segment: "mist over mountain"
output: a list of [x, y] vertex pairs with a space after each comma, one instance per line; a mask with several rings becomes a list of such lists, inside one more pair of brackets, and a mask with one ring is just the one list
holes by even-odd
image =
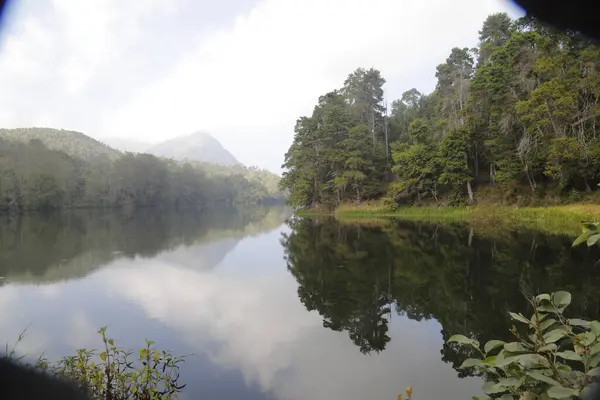
[[98, 139], [103, 143], [113, 148], [124, 152], [143, 153], [147, 151], [154, 144], [139, 141], [122, 138], [114, 137], [110, 137]]
[[183, 160], [198, 161], [224, 165], [239, 165], [241, 164], [229, 151], [224, 148], [220, 142], [211, 135], [205, 132], [198, 131], [190, 135], [181, 136], [153, 145], [144, 151], [160, 157], [172, 158], [176, 160]]

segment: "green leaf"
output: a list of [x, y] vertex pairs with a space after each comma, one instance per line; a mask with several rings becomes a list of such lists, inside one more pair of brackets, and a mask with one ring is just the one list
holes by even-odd
[[531, 354], [522, 354], [510, 356], [504, 358], [496, 361], [496, 366], [501, 368], [512, 363], [518, 363], [526, 367], [530, 367], [547, 366], [548, 362], [545, 357], [538, 354], [533, 353]]
[[105, 352], [101, 352], [103, 353], [99, 353], [101, 354], [99, 355], [102, 361], [106, 361], [107, 357], [107, 353]]
[[586, 222], [584, 223], [583, 224], [583, 232], [591, 231], [593, 232], [598, 230], [598, 225], [599, 227], [600, 223], [596, 222], [594, 223]]
[[529, 325], [530, 323], [530, 321], [521, 314], [514, 313], [512, 312], [508, 312], [511, 318], [518, 321]]
[[546, 313], [544, 313], [538, 312], [531, 315], [530, 322], [534, 325], [536, 325], [544, 320], [547, 315]]
[[[486, 382], [483, 386], [482, 390], [483, 388], [484, 393], [489, 394], [496, 394], [501, 393], [506, 391], [507, 386], [508, 382], [504, 382], [507, 380], [503, 380], [499, 382]], [[516, 381], [516, 379], [513, 380]]]
[[589, 366], [593, 368], [594, 367], [598, 366], [598, 365], [600, 362], [600, 354], [594, 354], [589, 362]]
[[491, 340], [487, 342], [484, 347], [484, 350], [486, 354], [495, 349], [504, 345], [506, 342], [499, 340]]
[[470, 367], [482, 365], [482, 361], [481, 359], [469, 358], [463, 362], [459, 368], [460, 369], [470, 368]]
[[111, 346], [114, 346], [114, 339], [109, 339], [108, 342]]
[[587, 374], [589, 376], [600, 376], [600, 370], [599, 366], [588, 371]]
[[519, 342], [512, 342], [504, 344], [504, 349], [508, 352], [515, 353], [530, 352], [530, 350], [523, 346], [523, 344]]
[[506, 394], [502, 395], [500, 399], [503, 400], [514, 400], [514, 399], [513, 395], [509, 394]]
[[571, 295], [569, 292], [563, 291], [559, 291], [552, 294], [552, 303], [558, 308], [563, 308], [570, 304], [571, 302]]
[[557, 369], [559, 370], [566, 371], [572, 371], [572, 368], [570, 366], [562, 364], [558, 364], [560, 365], [557, 365]]
[[588, 247], [590, 247], [596, 244], [600, 238], [600, 234], [594, 234], [587, 239], [587, 243]]
[[540, 294], [535, 297], [536, 301], [538, 304], [542, 302], [543, 301], [550, 301], [551, 299], [550, 295], [548, 294]]
[[565, 337], [567, 334], [565, 330], [561, 328], [559, 328], [551, 331], [545, 334], [544, 333], [543, 339], [545, 343], [553, 343]]
[[570, 325], [575, 326], [579, 326], [584, 327], [586, 328], [590, 326], [590, 322], [582, 319], [578, 319], [574, 318], [576, 319], [569, 319], [568, 322]]
[[491, 356], [486, 358], [482, 361], [482, 365], [486, 366], [490, 366], [492, 367], [496, 365], [497, 356]]
[[595, 343], [590, 349], [590, 354], [593, 355], [600, 353], [600, 343]]
[[538, 349], [538, 352], [545, 352], [554, 351], [559, 347], [554, 343], [550, 343], [543, 346]]
[[562, 352], [557, 352], [556, 355], [564, 359], [576, 361], [581, 361], [581, 356], [575, 352], [571, 350], [567, 350]]
[[594, 234], [591, 232], [584, 232], [574, 240], [573, 244], [572, 242], [572, 247], [576, 247], [582, 244], [587, 242], [588, 238], [592, 236]]
[[551, 319], [544, 320], [540, 325], [541, 330], [544, 331], [557, 322], [556, 320], [551, 318]]
[[562, 309], [556, 307], [552, 304], [550, 303], [546, 303], [537, 306], [537, 310], [540, 311], [545, 312], [558, 313], [562, 312]]
[[579, 395], [579, 391], [559, 385], [557, 385], [549, 388], [547, 392], [547, 395], [552, 398], [559, 399], [563, 399], [568, 398]]
[[600, 321], [599, 321], [594, 320], [590, 322], [590, 328], [591, 330], [596, 336], [600, 336]]
[[539, 381], [547, 383], [553, 385], [560, 385], [560, 382], [559, 382], [552, 378], [544, 374], [538, 370], [531, 370], [526, 372], [527, 375]]
[[577, 337], [581, 345], [585, 346], [589, 346], [596, 341], [597, 337], [596, 336], [593, 332], [584, 332], [577, 335]]
[[450, 337], [447, 342], [448, 343], [457, 342], [455, 343], [471, 345], [477, 349], [479, 349], [479, 343], [477, 340], [469, 338], [463, 335], [459, 334]]

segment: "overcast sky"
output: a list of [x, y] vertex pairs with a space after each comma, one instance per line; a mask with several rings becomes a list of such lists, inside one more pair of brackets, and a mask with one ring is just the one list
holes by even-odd
[[390, 102], [412, 86], [427, 93], [434, 88], [434, 67], [445, 60], [452, 47], [476, 46], [479, 27], [488, 14], [503, 11], [517, 17], [521, 11], [506, 0], [119, 0], [22, 0], [14, 2], [4, 19], [0, 37], [0, 127], [46, 126], [80, 131], [97, 138], [117, 137], [148, 142], [155, 142], [200, 130], [210, 132], [243, 163], [279, 171], [285, 152], [291, 143], [296, 118], [311, 113], [318, 96], [341, 86], [346, 76], [359, 66], [379, 68], [386, 79], [386, 96]]

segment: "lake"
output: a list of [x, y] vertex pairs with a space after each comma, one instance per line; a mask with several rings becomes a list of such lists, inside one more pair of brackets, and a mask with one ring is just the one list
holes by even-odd
[[535, 232], [478, 232], [461, 225], [420, 224], [395, 221], [385, 224], [343, 224], [330, 219], [311, 220], [293, 217], [287, 208], [256, 208], [195, 213], [79, 211], [50, 216], [32, 215], [0, 218], [0, 343], [13, 343], [24, 328], [29, 327], [17, 350], [34, 358], [44, 352], [50, 360], [73, 353], [78, 348], [99, 348], [97, 329], [105, 325], [119, 346], [137, 349], [148, 338], [178, 354], [190, 354], [181, 370], [182, 383], [188, 383], [180, 399], [303, 399], [392, 400], [407, 386], [413, 386], [416, 399], [467, 399], [480, 394], [481, 380], [455, 368], [470, 355], [462, 349], [443, 344], [450, 335], [460, 332], [483, 340], [508, 338], [511, 325], [506, 311], [529, 312], [523, 293], [569, 290], [573, 295], [570, 315], [591, 318], [600, 318], [600, 255], [585, 248], [571, 249], [572, 236], [549, 236]]

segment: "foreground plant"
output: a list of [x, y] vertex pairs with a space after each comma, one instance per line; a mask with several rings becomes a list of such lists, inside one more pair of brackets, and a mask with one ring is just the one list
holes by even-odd
[[487, 381], [483, 387], [483, 391], [494, 398], [534, 400], [585, 398], [590, 394], [591, 384], [597, 381], [600, 374], [600, 322], [566, 318], [563, 313], [571, 301], [571, 294], [563, 291], [550, 294], [541, 294], [529, 300], [533, 307], [533, 315], [528, 319], [521, 314], [509, 313], [510, 317], [519, 324], [518, 328], [513, 325], [511, 332], [516, 339], [509, 343], [499, 340], [491, 340], [482, 347], [478, 341], [462, 335], [454, 335], [447, 342], [472, 347], [481, 358], [470, 358], [464, 361], [460, 368], [473, 368], [483, 374]]
[[575, 240], [572, 245], [574, 247], [578, 246], [584, 243], [586, 243], [589, 248], [595, 245], [600, 245], [600, 222], [583, 222], [582, 227], [582, 233]]
[[[179, 363], [184, 362], [184, 357], [173, 356], [169, 351], [154, 349], [154, 342], [146, 340], [145, 347], [141, 348], [135, 357], [132, 351], [127, 351], [116, 346], [114, 340], [107, 337], [105, 326], [98, 331], [101, 336], [104, 347], [102, 351], [81, 349], [77, 350], [76, 355], [67, 357], [53, 364], [49, 363], [45, 357], [39, 357], [34, 364], [28, 366], [71, 381], [83, 390], [93, 399], [119, 400], [132, 399], [139, 400], [172, 399], [184, 388], [185, 384], [179, 385]], [[15, 358], [14, 346], [12, 351], [6, 352], [6, 356], [20, 361], [23, 357]], [[23, 339], [22, 333], [16, 343]]]

